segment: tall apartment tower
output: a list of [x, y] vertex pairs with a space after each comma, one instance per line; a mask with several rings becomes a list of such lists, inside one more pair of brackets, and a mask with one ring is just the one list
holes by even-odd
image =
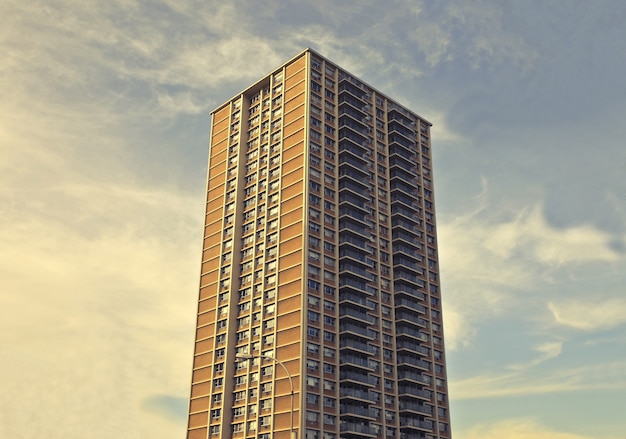
[[449, 416], [439, 281], [430, 138], [430, 123], [311, 50], [306, 50], [213, 111], [212, 118], [204, 240], [187, 439], [237, 438], [282, 439], [388, 438], [392, 439], [451, 438]]

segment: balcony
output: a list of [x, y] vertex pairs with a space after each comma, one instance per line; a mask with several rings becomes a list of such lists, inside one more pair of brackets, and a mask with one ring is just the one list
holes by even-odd
[[[369, 315], [362, 311], [356, 309], [344, 307], [340, 307], [339, 315], [341, 322], [348, 320], [354, 320], [358, 321], [357, 323], [361, 322], [367, 325], [374, 324], [375, 318]], [[368, 352], [370, 350], [364, 349]], [[367, 345], [364, 346], [367, 348]]]
[[398, 178], [393, 178], [390, 182], [390, 191], [394, 191], [399, 190], [410, 196], [415, 197], [417, 190], [417, 185], [413, 184], [409, 184], [409, 182], [402, 180]]
[[425, 430], [432, 431], [433, 427], [433, 422], [429, 420], [425, 420], [417, 418], [402, 416], [400, 419], [400, 427], [407, 427], [421, 429]]
[[409, 142], [413, 141], [415, 137], [415, 132], [412, 130], [404, 126], [396, 121], [391, 121], [388, 125], [388, 131], [390, 134], [402, 136]]
[[406, 324], [398, 323], [396, 326], [396, 333], [398, 337], [405, 335], [412, 337], [419, 340], [423, 342], [428, 342], [429, 338], [428, 334], [427, 334], [419, 329], [414, 328], [410, 326], [406, 326]]
[[362, 211], [363, 214], [368, 214], [369, 210], [365, 200], [359, 196], [348, 191], [340, 191], [339, 196], [339, 201], [340, 205], [346, 203], [348, 203]]
[[343, 304], [353, 305], [357, 305], [362, 308], [369, 309], [366, 297], [368, 296], [363, 296], [340, 290], [339, 297], [339, 302], [340, 306]]
[[[409, 233], [401, 229], [394, 228], [392, 231], [392, 240], [402, 240], [406, 244], [414, 248], [419, 250], [421, 243], [417, 241], [417, 237], [415, 234]], [[392, 209], [393, 211], [393, 206]]]
[[406, 147], [400, 145], [394, 144], [390, 144], [389, 150], [390, 160], [395, 156], [399, 156], [407, 160], [411, 163], [416, 163], [417, 156], [409, 151]]
[[431, 392], [423, 389], [418, 386], [398, 385], [398, 394], [401, 396], [409, 396], [426, 399], [426, 400], [430, 400]]
[[369, 425], [361, 423], [349, 422], [345, 421], [341, 421], [340, 427], [341, 437], [349, 437], [353, 436], [359, 438], [364, 437], [377, 437], [377, 435], [374, 431], [370, 429]]
[[348, 180], [344, 179], [340, 179], [339, 184], [339, 190], [341, 191], [345, 189], [352, 191], [354, 194], [359, 195], [365, 198], [365, 199], [369, 199], [368, 194], [369, 189], [367, 185], [362, 182], [363, 181], [358, 179]]
[[406, 171], [416, 175], [417, 171], [415, 167], [415, 160], [408, 154], [409, 157], [405, 157], [404, 155], [400, 154], [391, 155], [391, 151], [389, 161], [390, 170], [400, 168]]
[[423, 433], [422, 432], [418, 433], [408, 432], [402, 430], [402, 427], [401, 430], [399, 439], [435, 439], [432, 435]]
[[340, 414], [344, 417], [349, 418], [353, 417], [366, 418], [373, 420], [377, 419], [373, 414], [373, 412], [367, 407], [360, 406], [358, 405], [340, 404]]
[[352, 388], [343, 386], [340, 386], [340, 398], [352, 399], [366, 401], [371, 402], [375, 401], [375, 397], [366, 390], [356, 388]]
[[340, 292], [345, 289], [350, 289], [363, 294], [367, 294], [366, 282], [356, 279], [346, 277], [342, 278], [340, 276], [339, 282]]
[[414, 232], [417, 237], [421, 237], [422, 232], [419, 228], [416, 222], [399, 217], [393, 217], [392, 220], [392, 227], [400, 227], [406, 229], [407, 231]]
[[[403, 350], [407, 350], [413, 353], [426, 356], [429, 355], [430, 349], [427, 347], [420, 345], [420, 342], [418, 341], [407, 339], [401, 339], [396, 341], [396, 348], [398, 351]], [[419, 360], [416, 357], [403, 355], [399, 353], [397, 359], [398, 364], [407, 364], [415, 366], [421, 365], [415, 361]]]
[[[366, 152], [365, 148], [361, 146], [354, 146], [357, 144], [351, 143], [345, 139], [340, 142], [339, 149], [339, 165], [346, 163], [358, 169], [367, 168], [369, 162], [364, 156]], [[365, 172], [367, 176], [368, 174]]]
[[373, 347], [367, 344], [357, 340], [347, 339], [340, 339], [340, 347], [341, 349], [345, 348], [347, 350], [354, 350], [360, 353], [371, 354], [375, 353]]
[[[344, 240], [342, 240], [340, 235], [340, 242], [339, 257], [340, 259], [347, 258], [351, 259], [359, 263], [362, 263], [366, 268], [370, 265], [367, 263], [366, 256], [367, 252], [360, 252], [352, 247], [348, 246], [342, 246], [341, 244], [347, 242]], [[364, 245], [358, 245], [361, 244], [358, 240], [348, 237], [354, 241], [357, 241], [353, 244], [359, 249], [364, 248]]]
[[366, 105], [370, 98], [370, 94], [365, 90], [349, 81], [347, 76], [344, 77], [339, 80], [339, 94], [343, 95], [345, 91], [349, 93], [360, 100], [366, 101], [364, 102]]
[[[355, 372], [346, 370], [340, 370], [340, 381], [347, 381], [355, 383], [362, 385], [371, 386], [376, 386], [378, 381], [376, 377], [370, 376], [368, 374], [360, 373]], [[344, 388], [341, 385], [340, 388]]]
[[350, 355], [345, 353], [343, 349], [340, 352], [339, 363], [342, 368], [350, 367], [362, 369], [366, 369], [370, 371], [375, 370], [370, 365], [366, 357], [362, 357], [357, 355]]
[[[421, 372], [416, 371], [412, 369], [405, 369], [400, 367], [398, 371], [398, 382], [415, 382], [421, 385], [429, 385], [428, 379], [424, 377]], [[406, 355], [402, 355], [402, 366], [406, 365], [415, 366], [424, 371], [430, 372], [431, 368], [431, 364], [416, 357], [410, 357]], [[424, 394], [419, 394], [419, 396], [430, 399], [431, 395], [431, 391], [424, 390]], [[399, 360], [397, 364], [401, 364]]]
[[[339, 205], [339, 216], [340, 220], [349, 218], [353, 222], [359, 222], [364, 227], [368, 228], [370, 225], [366, 215], [362, 212], [356, 209], [349, 205]], [[368, 239], [370, 235], [369, 234]]]
[[368, 244], [370, 241], [371, 234], [369, 230], [362, 226], [358, 226], [345, 221], [345, 217], [340, 220], [339, 229], [339, 239], [340, 249], [342, 244], [348, 244], [361, 250], [368, 254], [369, 254]]
[[339, 326], [340, 337], [342, 333], [350, 333], [364, 337], [373, 340], [373, 334], [364, 326], [357, 325], [352, 323], [345, 322], [341, 322]]
[[399, 407], [400, 411], [411, 411], [427, 415], [432, 415], [433, 411], [432, 407], [419, 403], [410, 401], [399, 400]]
[[394, 269], [393, 277], [394, 283], [403, 282], [408, 283], [414, 285], [424, 286], [425, 282], [416, 275], [411, 272], [396, 270]]
[[402, 308], [411, 310], [423, 315], [427, 315], [427, 308], [423, 305], [419, 304], [417, 301], [411, 300], [401, 297], [396, 297], [395, 302], [397, 313], [398, 309], [402, 309]]
[[[411, 246], [405, 245], [401, 242], [396, 241], [392, 247], [394, 254], [394, 265], [406, 265], [410, 267], [414, 264], [419, 264], [423, 262], [424, 256], [417, 250]], [[420, 245], [416, 245], [417, 248]]]
[[[397, 297], [403, 296], [407, 296], [410, 298], [415, 298], [423, 300], [426, 300], [426, 296], [424, 292], [420, 291], [412, 286], [403, 284], [398, 285], [394, 285], [394, 292]], [[396, 302], [400, 299], [396, 299]]]
[[389, 144], [395, 147], [399, 147], [405, 150], [407, 153], [414, 154], [417, 152], [417, 146], [416, 142], [412, 140], [400, 135], [396, 133], [390, 133], [389, 138]]
[[365, 265], [360, 265], [352, 261], [340, 260], [339, 263], [339, 269], [340, 277], [348, 277], [357, 278], [357, 280], [363, 280], [371, 282], [375, 281], [376, 278], [374, 274], [370, 273], [364, 269]]
[[369, 115], [360, 110], [353, 108], [355, 106], [344, 105], [340, 104], [338, 113], [340, 117], [346, 115], [359, 122], [363, 124], [368, 124], [371, 119]]
[[418, 261], [415, 259], [405, 255], [395, 255], [393, 261], [395, 271], [399, 271], [408, 273], [411, 275], [422, 275], [424, 271], [424, 268], [420, 266]]
[[347, 127], [361, 135], [367, 137], [371, 134], [372, 129], [365, 123], [353, 118], [352, 116], [343, 115], [339, 117], [339, 128]]
[[[340, 93], [338, 97], [339, 109], [340, 112], [346, 112], [350, 111], [355, 114], [360, 114], [364, 118], [368, 116], [370, 108], [368, 104], [348, 93]], [[349, 108], [351, 110], [346, 110]]]
[[389, 175], [391, 179], [399, 179], [405, 181], [417, 181], [417, 175], [410, 169], [406, 169], [403, 167], [393, 167], [390, 171]]

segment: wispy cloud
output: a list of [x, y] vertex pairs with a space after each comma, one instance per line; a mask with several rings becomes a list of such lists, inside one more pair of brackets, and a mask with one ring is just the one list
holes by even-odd
[[586, 390], [617, 389], [626, 388], [626, 362], [622, 361], [603, 364], [598, 364], [555, 370], [546, 370], [535, 373], [532, 377], [525, 373], [525, 369], [520, 369], [498, 374], [491, 373], [477, 376], [457, 381], [450, 381], [451, 393], [455, 399], [474, 399], [542, 394]]
[[602, 298], [596, 297], [591, 298], [587, 297], [578, 299], [562, 299], [548, 302], [548, 307], [557, 324], [586, 331], [590, 331], [614, 328], [621, 325], [626, 324], [626, 300], [623, 298], [626, 291], [622, 291], [617, 297]]
[[545, 426], [533, 419], [527, 418], [521, 419], [510, 419], [496, 422], [489, 424], [480, 424], [474, 425], [468, 429], [455, 432], [455, 437], [459, 439], [500, 439], [504, 438], [511, 439], [601, 439], [597, 437], [586, 436], [563, 431], [559, 431]]
[[[531, 287], [536, 290], [551, 284], [554, 274], [586, 264], [618, 263], [624, 258], [611, 247], [611, 235], [591, 226], [585, 225], [562, 228], [556, 228], [547, 222], [540, 203], [529, 206], [492, 206], [489, 202], [488, 182], [483, 178], [483, 190], [475, 199], [475, 208], [465, 213], [442, 216], [439, 223], [439, 236], [443, 279], [446, 289], [444, 316], [446, 320], [448, 347], [454, 349], [468, 346], [475, 331], [476, 322], [485, 317], [499, 315], [515, 307], [529, 307], [521, 299], [518, 292]], [[554, 303], [551, 309], [557, 309]]]
[[511, 365], [507, 369], [520, 371], [524, 371], [540, 364], [548, 360], [558, 357], [562, 353], [563, 345], [563, 341], [551, 341], [538, 344], [534, 347], [534, 351], [540, 355], [526, 363], [522, 363]]

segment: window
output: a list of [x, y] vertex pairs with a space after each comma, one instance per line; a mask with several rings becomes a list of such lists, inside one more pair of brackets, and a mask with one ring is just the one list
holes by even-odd
[[317, 423], [319, 419], [319, 417], [318, 413], [311, 411], [307, 411], [306, 414], [306, 421], [309, 423]]
[[307, 352], [313, 354], [319, 354], [320, 350], [320, 346], [317, 344], [309, 342], [307, 342]]
[[318, 322], [320, 318], [320, 314], [317, 312], [316, 312], [309, 310], [307, 314], [308, 316], [308, 320], [314, 322]]
[[327, 363], [324, 363], [324, 373], [334, 374], [335, 372], [335, 366], [331, 364]]
[[307, 393], [306, 396], [306, 400], [307, 404], [312, 404], [316, 405], [319, 404], [319, 396], [315, 394], [309, 393]]
[[306, 380], [308, 388], [309, 387], [317, 388], [319, 384], [319, 378], [308, 376], [307, 376]]
[[307, 362], [307, 369], [311, 371], [318, 371], [319, 369], [319, 361], [308, 359]]
[[316, 277], [320, 275], [320, 268], [314, 266], [309, 264], [308, 268], [310, 276], [316, 276]]

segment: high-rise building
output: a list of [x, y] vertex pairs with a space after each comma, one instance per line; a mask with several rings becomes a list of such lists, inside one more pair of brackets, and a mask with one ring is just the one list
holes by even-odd
[[431, 157], [430, 123], [313, 51], [306, 50], [219, 107], [212, 114], [204, 240], [187, 439], [235, 438], [286, 439], [382, 438], [404, 439], [451, 438], [442, 323]]

